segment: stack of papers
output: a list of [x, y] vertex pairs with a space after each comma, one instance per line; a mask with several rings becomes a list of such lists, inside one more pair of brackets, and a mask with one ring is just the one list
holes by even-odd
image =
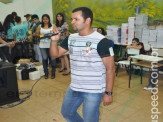
[[161, 29], [157, 29], [157, 47], [159, 48], [163, 48], [163, 28]]
[[137, 14], [136, 17], [136, 24], [135, 37], [138, 38], [140, 42], [144, 42], [142, 40], [143, 33], [142, 35], [143, 32], [143, 29], [146, 28], [148, 28], [147, 24], [148, 22], [148, 15], [144, 14]]
[[157, 30], [149, 30], [149, 41], [152, 42], [152, 41], [156, 42]]
[[121, 43], [124, 44], [128, 44], [128, 23], [122, 23], [121, 30]]
[[148, 43], [149, 41], [149, 29], [147, 28], [143, 28], [142, 35], [142, 42], [144, 43]]
[[107, 30], [105, 31], [107, 31], [107, 35], [108, 39], [109, 39], [113, 40], [115, 44], [116, 44], [120, 43], [121, 35], [121, 28], [120, 28], [116, 26], [107, 26]]
[[134, 17], [129, 17], [128, 20], [128, 44], [132, 44], [132, 40], [135, 36], [135, 22], [136, 18]]

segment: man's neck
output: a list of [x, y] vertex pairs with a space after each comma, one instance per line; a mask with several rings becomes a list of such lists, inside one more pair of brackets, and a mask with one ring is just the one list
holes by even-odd
[[17, 25], [21, 24], [21, 22], [18, 22]]
[[40, 23], [40, 22], [39, 20], [36, 24], [36, 25]]
[[86, 29], [79, 32], [79, 35], [82, 36], [86, 36], [94, 32], [92, 28], [88, 28], [90, 29]]

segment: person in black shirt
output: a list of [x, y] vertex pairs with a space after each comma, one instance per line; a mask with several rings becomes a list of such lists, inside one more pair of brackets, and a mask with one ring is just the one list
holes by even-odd
[[33, 44], [33, 48], [35, 53], [35, 60], [41, 62], [42, 64], [42, 57], [39, 46], [40, 41], [40, 37], [36, 34], [36, 32], [41, 23], [39, 20], [39, 19], [38, 15], [34, 14], [33, 16], [32, 14], [32, 18], [31, 16], [33, 23], [34, 21], [34, 26], [32, 28], [32, 32], [33, 42], [32, 40]]

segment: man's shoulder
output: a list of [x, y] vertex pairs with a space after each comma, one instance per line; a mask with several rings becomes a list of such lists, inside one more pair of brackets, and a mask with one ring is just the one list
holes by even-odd
[[105, 36], [96, 31], [95, 30], [91, 36], [93, 36], [91, 37], [98, 39], [96, 40], [101, 40], [107, 37], [105, 37]]
[[78, 33], [74, 33], [70, 34], [70, 36], [76, 36], [80, 34]]
[[16, 29], [18, 26], [16, 25], [12, 27], [12, 30]]
[[72, 33], [74, 34], [70, 34], [69, 37], [70, 38], [78, 37], [80, 35], [77, 33]]

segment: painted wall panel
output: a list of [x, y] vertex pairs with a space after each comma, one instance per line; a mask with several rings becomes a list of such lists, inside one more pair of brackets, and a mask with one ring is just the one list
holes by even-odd
[[3, 22], [6, 16], [12, 12], [14, 11], [17, 12], [18, 16], [19, 16], [23, 19], [21, 20], [25, 20], [25, 19], [24, 15], [27, 14], [38, 14], [40, 18], [44, 14], [49, 14], [51, 18], [52, 19], [53, 19], [52, 16], [53, 18], [52, 9], [52, 1], [50, 0], [12, 0], [12, 2], [9, 0], [9, 3], [5, 3], [7, 2], [6, 0], [4, 4], [4, 2], [0, 0], [0, 21]]

